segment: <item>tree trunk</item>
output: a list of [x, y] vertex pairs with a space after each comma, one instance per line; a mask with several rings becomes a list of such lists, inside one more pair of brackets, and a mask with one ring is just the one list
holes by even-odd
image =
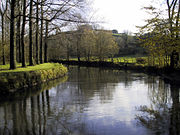
[[43, 53], [42, 52], [43, 46], [42, 41], [43, 43], [42, 39], [43, 41], [43, 0], [41, 0], [41, 23], [40, 36], [40, 62], [42, 65], [43, 61]]
[[2, 21], [1, 19], [2, 23], [2, 53], [3, 61], [3, 65], [5, 65], [6, 64], [5, 59], [5, 49], [4, 36], [4, 15], [2, 15]]
[[48, 23], [50, 22], [46, 21], [46, 27], [45, 38], [44, 51], [44, 62], [47, 63], [48, 61], [48, 57], [47, 54], [48, 56], [47, 52], [47, 48], [48, 48], [47, 44], [48, 30]]
[[20, 40], [21, 40], [20, 30], [21, 20], [21, 15], [20, 17], [21, 13], [20, 4], [18, 0], [17, 4], [18, 12], [19, 17], [17, 19], [17, 23], [16, 24], [17, 28], [16, 32], [17, 31], [16, 37], [16, 41], [17, 51], [16, 51], [18, 55], [17, 60], [20, 64], [21, 60], [21, 44]]
[[33, 0], [30, 0], [30, 7], [29, 20], [29, 65], [32, 66], [33, 64], [33, 51], [32, 38], [32, 12], [33, 4]]
[[38, 25], [39, 21], [39, 8], [38, 10], [39, 6], [38, 8], [39, 1], [37, 0], [36, 3], [36, 40], [35, 38], [36, 42], [35, 40], [36, 44], [35, 42], [36, 46], [36, 64], [39, 64], [39, 46], [38, 42], [39, 34], [39, 23]]
[[15, 15], [14, 14], [15, 10], [15, 6], [16, 0], [11, 0], [11, 6], [10, 4], [11, 8], [11, 12], [10, 23], [10, 69], [16, 69], [16, 64], [15, 55], [15, 51], [14, 36], [14, 25]]
[[21, 38], [22, 52], [22, 67], [26, 67], [26, 62], [25, 59], [26, 61], [25, 56], [25, 50], [24, 37], [25, 29], [26, 15], [25, 17], [26, 11], [26, 0], [24, 0], [23, 9], [23, 20], [22, 27]]

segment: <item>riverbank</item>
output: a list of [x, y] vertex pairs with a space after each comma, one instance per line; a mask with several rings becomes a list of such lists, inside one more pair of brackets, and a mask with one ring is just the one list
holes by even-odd
[[85, 61], [69, 60], [70, 61], [64, 60], [51, 60], [51, 62], [60, 63], [70, 65], [76, 65], [89, 67], [93, 67], [108, 68], [122, 70], [131, 70], [139, 72], [141, 72], [153, 75], [158, 75], [167, 81], [171, 83], [179, 84], [180, 82], [180, 69], [173, 69], [173, 70], [169, 68], [159, 68], [151, 66], [147, 66], [137, 65], [133, 63], [125, 63], [121, 62], [117, 63], [102, 61]]
[[62, 65], [63, 64], [53, 63], [44, 63], [46, 64], [42, 64], [34, 66], [29, 66], [25, 68], [18, 68], [14, 70], [7, 70], [6, 68], [2, 68], [0, 71], [0, 91], [1, 93], [14, 92], [25, 87], [30, 87], [52, 80], [65, 76], [65, 75], [67, 72], [67, 68]]
[[1, 93], [0, 96], [0, 105], [1, 105], [8, 102], [9, 103], [23, 99], [28, 98], [33, 96], [38, 95], [44, 91], [50, 90], [51, 88], [56, 86], [67, 81], [68, 77], [69, 76], [63, 76], [65, 77], [61, 77], [57, 79], [48, 81], [34, 86], [20, 89], [18, 91], [5, 93]]

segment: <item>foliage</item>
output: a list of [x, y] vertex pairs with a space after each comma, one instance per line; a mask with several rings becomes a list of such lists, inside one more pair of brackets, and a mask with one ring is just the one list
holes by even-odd
[[114, 57], [115, 54], [118, 53], [118, 49], [119, 51], [117, 44], [116, 44], [114, 39], [112, 35], [112, 33], [103, 31], [99, 31], [96, 35], [96, 56], [100, 59], [98, 60], [103, 61], [106, 57], [110, 56], [108, 57]]
[[145, 64], [146, 63], [146, 59], [140, 58], [136, 58], [136, 63], [139, 64]]
[[177, 1], [172, 1], [171, 5], [169, 1], [170, 0], [167, 0], [167, 8], [163, 11], [159, 11], [159, 9], [153, 6], [143, 8], [150, 13], [151, 17], [150, 19], [146, 20], [147, 24], [141, 27], [139, 27], [140, 32], [138, 35], [139, 39], [142, 43], [142, 46], [148, 50], [149, 54], [149, 64], [153, 65], [154, 66], [156, 62], [155, 61], [157, 57], [158, 61], [158, 65], [156, 66], [162, 67], [171, 65], [174, 69], [174, 62], [173, 57], [171, 57], [173, 51], [178, 52], [180, 52], [179, 32], [179, 16], [180, 8], [177, 8], [180, 6]]
[[50, 36], [49, 39], [48, 43], [51, 47], [49, 50], [50, 54], [49, 55], [50, 59], [59, 59], [66, 58], [67, 60], [71, 57], [76, 57], [82, 60], [84, 57], [88, 62], [93, 57], [98, 57], [101, 61], [109, 57], [114, 57], [114, 55], [118, 53], [119, 49], [119, 48], [111, 32], [104, 30], [94, 30], [88, 25], [80, 25], [77, 30], [74, 31], [62, 32], [55, 35]]

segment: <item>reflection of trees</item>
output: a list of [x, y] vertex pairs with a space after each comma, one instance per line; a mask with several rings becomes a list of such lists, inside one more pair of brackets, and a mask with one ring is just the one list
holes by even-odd
[[[60, 83], [67, 79], [67, 77], [45, 83], [43, 84], [42, 85], [21, 91], [18, 93], [13, 93], [6, 96], [8, 97], [1, 97], [0, 108], [0, 134], [2, 135], [11, 134], [18, 135], [23, 134], [21, 135], [30, 134], [40, 134], [45, 133], [46, 129], [45, 125], [46, 123], [46, 113], [49, 113], [50, 108], [49, 99], [49, 93], [48, 91], [44, 91], [44, 89], [48, 89], [52, 87], [52, 86]], [[44, 98], [44, 94], [46, 95]], [[46, 103], [47, 105], [44, 104]], [[43, 123], [44, 125], [41, 124]], [[43, 127], [42, 129], [40, 128]]]
[[170, 122], [171, 122], [170, 125], [170, 134], [175, 135], [179, 135], [180, 133], [180, 100], [179, 98], [180, 90], [177, 86], [171, 85], [171, 91], [172, 103], [173, 101], [172, 106], [170, 112], [171, 116], [170, 119], [171, 117]]
[[152, 129], [156, 134], [162, 134], [179, 135], [180, 133], [180, 107], [179, 94], [180, 90], [178, 86], [165, 84], [163, 80], [156, 78], [158, 77], [149, 76], [146, 82], [148, 85], [148, 95], [151, 102], [151, 105], [149, 106], [141, 106], [137, 109], [142, 112], [143, 112], [142, 115], [140, 115], [136, 116], [140, 123], [148, 128]]
[[131, 84], [134, 78], [130, 72], [126, 71], [113, 70], [97, 68], [83, 67], [69, 67], [69, 70], [71, 74], [71, 77], [68, 79], [73, 82], [76, 81], [78, 81], [77, 85], [79, 94], [84, 97], [89, 98], [94, 97], [94, 94], [99, 94], [99, 96], [102, 102], [109, 100], [111, 100], [113, 96], [114, 89], [119, 82], [125, 85], [126, 87], [131, 86]]

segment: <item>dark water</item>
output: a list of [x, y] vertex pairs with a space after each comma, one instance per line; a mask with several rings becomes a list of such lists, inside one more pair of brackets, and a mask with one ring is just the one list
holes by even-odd
[[9, 135], [13, 134], [18, 135], [42, 135], [113, 135], [180, 135], [180, 100], [179, 96], [180, 90], [178, 86], [167, 84], [158, 77], [149, 76], [142, 73], [133, 73], [128, 71], [106, 70], [96, 68], [76, 67], [70, 67], [69, 71], [68, 80], [67, 78], [58, 82], [49, 84], [45, 87], [43, 87], [26, 90], [16, 94], [1, 98], [0, 105], [0, 135]]

